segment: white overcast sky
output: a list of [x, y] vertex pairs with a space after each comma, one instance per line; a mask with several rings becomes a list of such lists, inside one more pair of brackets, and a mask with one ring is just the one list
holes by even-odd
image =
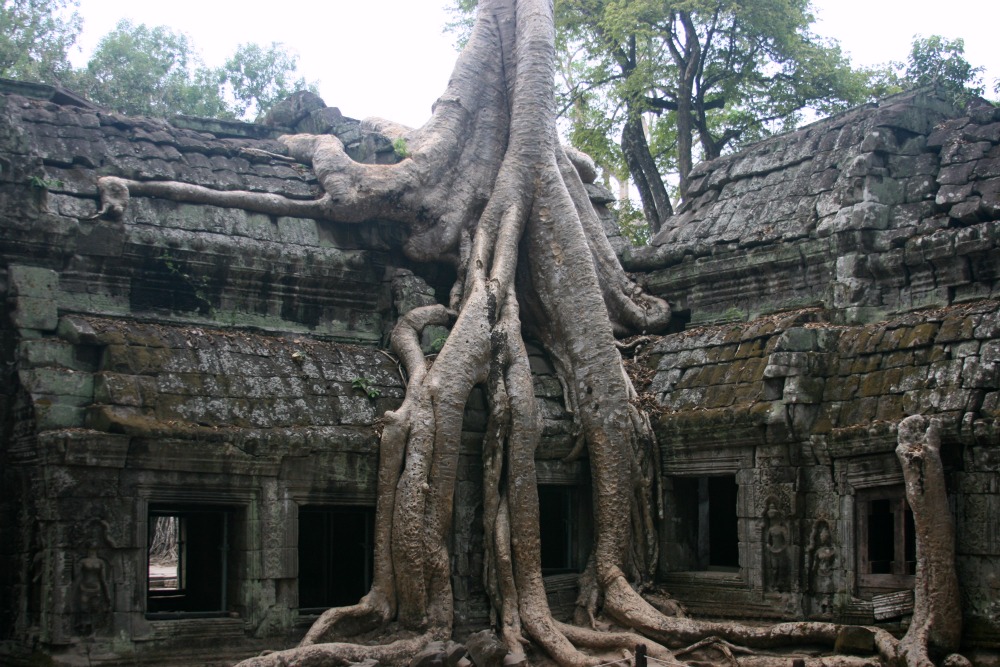
[[[456, 55], [451, 35], [443, 33], [449, 0], [293, 0], [286, 3], [245, 0], [80, 0], [80, 11], [85, 23], [74, 63], [82, 66], [99, 39], [123, 17], [150, 26], [165, 25], [188, 34], [207, 66], [217, 66], [243, 42], [281, 42], [299, 56], [299, 72], [309, 81], [318, 81], [323, 99], [351, 117], [381, 116], [417, 127], [429, 117], [431, 105], [445, 88]], [[1000, 32], [1000, 1], [990, 0], [814, 0], [817, 33], [838, 39], [856, 65], [872, 65], [906, 58], [913, 35], [936, 35], [965, 39], [966, 57], [972, 64], [986, 67], [985, 79], [991, 99], [994, 82], [1000, 75]]]

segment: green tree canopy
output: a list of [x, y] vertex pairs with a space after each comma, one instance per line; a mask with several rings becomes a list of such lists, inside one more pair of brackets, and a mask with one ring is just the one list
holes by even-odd
[[265, 47], [252, 43], [242, 44], [221, 68], [209, 68], [202, 63], [194, 46], [186, 35], [165, 26], [150, 27], [123, 20], [101, 40], [85, 67], [73, 70], [66, 56], [81, 32], [82, 20], [76, 10], [79, 0], [0, 0], [0, 76], [63, 85], [76, 91], [98, 104], [124, 113], [161, 116], [179, 113], [211, 117], [252, 119], [296, 90], [316, 88], [296, 75], [297, 58], [277, 42]]
[[219, 72], [219, 76], [232, 96], [231, 109], [238, 117], [253, 118], [296, 91], [307, 89], [315, 91], [315, 84], [308, 84], [303, 77], [293, 78], [297, 67], [297, 56], [288, 53], [280, 43], [273, 42], [266, 48], [254, 43], [241, 44], [236, 51], [226, 62]]
[[207, 68], [199, 62], [187, 36], [163, 26], [151, 28], [122, 19], [113, 30], [101, 39], [86, 67], [76, 73], [76, 86], [80, 92], [96, 103], [127, 114], [160, 116], [177, 113], [217, 117], [233, 117], [222, 97], [218, 73]]
[[0, 76], [5, 77], [39, 81], [45, 83], [58, 83], [70, 69], [67, 53], [81, 31], [81, 20], [75, 9], [78, 4], [76, 0], [0, 0]]
[[564, 44], [580, 55], [566, 65], [574, 70], [574, 85], [565, 91], [571, 104], [601, 105], [621, 134], [624, 164], [639, 190], [646, 216], [655, 227], [672, 212], [659, 174], [676, 172], [681, 190], [696, 159], [713, 159], [726, 150], [795, 125], [806, 108], [824, 114], [864, 100], [866, 93], [866, 76], [853, 70], [835, 42], [820, 39], [809, 30], [814, 20], [808, 0], [623, 0], [561, 0], [558, 4]]
[[903, 73], [902, 84], [904, 88], [911, 88], [935, 85], [949, 92], [960, 105], [968, 102], [971, 97], [983, 95], [985, 91], [981, 77], [983, 67], [973, 67], [964, 56], [964, 39], [949, 39], [935, 34], [925, 38], [918, 35], [913, 40], [910, 53], [905, 65], [896, 62], [895, 67]]

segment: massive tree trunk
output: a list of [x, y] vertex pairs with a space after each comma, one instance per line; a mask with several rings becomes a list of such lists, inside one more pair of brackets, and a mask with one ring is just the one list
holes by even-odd
[[906, 418], [899, 424], [897, 455], [903, 469], [907, 501], [913, 513], [916, 538], [916, 582], [914, 592], [914, 611], [910, 626], [899, 647], [900, 655], [913, 667], [930, 667], [936, 663], [932, 658], [940, 659], [957, 650], [960, 644], [962, 627], [962, 614], [958, 580], [955, 568], [955, 529], [948, 503], [944, 471], [940, 455], [940, 422], [917, 415]]
[[[554, 28], [550, 0], [496, 0], [482, 3], [476, 28], [429, 123], [414, 132], [385, 123], [378, 129], [405, 138], [411, 157], [392, 167], [353, 164], [335, 137], [294, 136], [286, 139], [291, 155], [312, 165], [326, 193], [323, 205], [331, 217], [346, 221], [380, 217], [398, 220], [410, 228], [405, 250], [413, 260], [454, 263], [459, 279], [452, 292], [451, 312], [439, 306], [410, 312], [395, 330], [392, 342], [410, 376], [404, 405], [387, 417], [381, 445], [377, 515], [376, 570], [371, 592], [355, 606], [327, 611], [292, 656], [374, 657], [391, 663], [406, 657], [423, 641], [451, 636], [452, 598], [448, 549], [463, 411], [473, 386], [486, 385], [490, 414], [483, 454], [487, 584], [500, 635], [511, 651], [520, 652], [530, 639], [564, 665], [588, 663], [578, 645], [631, 646], [639, 639], [629, 633], [602, 635], [586, 629], [560, 627], [549, 614], [541, 574], [534, 453], [541, 433], [523, 335], [528, 330], [547, 347], [560, 373], [591, 464], [595, 490], [595, 540], [584, 596], [592, 613], [604, 587], [628, 573], [636, 580], [649, 579], [656, 561], [652, 508], [655, 479], [649, 427], [630, 401], [635, 395], [614, 342], [614, 330], [662, 330], [671, 317], [668, 304], [645, 295], [625, 276], [605, 236], [577, 172], [557, 140], [554, 103]], [[332, 633], [393, 622], [410, 637], [378, 647], [320, 643]], [[429, 368], [419, 351], [418, 336], [423, 325], [445, 321], [456, 318], [446, 344]], [[252, 660], [247, 664], [276, 664], [286, 656], [276, 654]]]
[[[314, 202], [293, 202], [269, 195], [213, 191], [185, 184], [102, 179], [103, 215], [121, 215], [130, 193], [352, 222], [377, 218], [395, 220], [409, 230], [404, 250], [413, 261], [450, 262], [457, 270], [449, 306], [418, 307], [401, 317], [390, 342], [409, 374], [403, 405], [385, 416], [378, 473], [374, 578], [370, 592], [355, 605], [324, 612], [297, 648], [246, 660], [244, 666], [333, 664], [370, 658], [389, 664], [403, 663], [429, 641], [451, 638], [453, 615], [449, 546], [463, 412], [472, 388], [486, 386], [490, 412], [483, 449], [486, 582], [498, 634], [513, 653], [532, 640], [561, 665], [589, 665], [598, 661], [582, 649], [631, 648], [643, 640], [652, 657], [673, 661], [670, 650], [711, 636], [752, 646], [769, 647], [805, 641], [833, 643], [839, 626], [822, 623], [794, 623], [765, 628], [666, 617], [645, 601], [635, 589], [652, 577], [657, 559], [654, 512], [658, 505], [655, 443], [615, 344], [615, 331], [661, 331], [669, 322], [668, 304], [646, 295], [623, 273], [574, 167], [557, 140], [554, 105], [554, 29], [551, 0], [485, 0], [481, 5], [476, 27], [429, 122], [416, 131], [377, 121], [376, 128], [406, 142], [410, 156], [394, 166], [353, 163], [334, 136], [299, 135], [283, 138], [291, 156], [312, 166], [326, 194]], [[595, 523], [593, 551], [581, 580], [579, 617], [592, 627], [561, 625], [549, 613], [541, 573], [534, 452], [540, 438], [540, 424], [524, 342], [525, 332], [542, 343], [554, 361], [591, 467]], [[453, 329], [433, 364], [424, 359], [417, 341], [424, 326], [450, 323]], [[380, 628], [382, 643], [329, 643], [327, 639], [358, 634]], [[601, 611], [626, 631], [597, 632], [593, 618]], [[894, 641], [879, 635], [884, 654], [894, 653]]]

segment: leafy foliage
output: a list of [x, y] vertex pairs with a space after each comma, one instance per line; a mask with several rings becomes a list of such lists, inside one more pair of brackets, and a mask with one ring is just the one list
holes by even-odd
[[[964, 40], [960, 38], [952, 40], [938, 35], [927, 37], [917, 35], [913, 39], [906, 62], [894, 61], [865, 70], [868, 81], [868, 94], [871, 99], [877, 99], [906, 90], [930, 86], [934, 86], [949, 96], [958, 107], [962, 107], [974, 97], [985, 95], [985, 89], [981, 77], [984, 68], [971, 65], [964, 57]], [[1000, 80], [997, 80], [994, 93], [1000, 94]]]
[[381, 390], [374, 386], [372, 379], [362, 376], [352, 378], [352, 387], [363, 392], [368, 398], [373, 400], [381, 396]]
[[632, 246], [639, 246], [648, 245], [651, 237], [649, 226], [641, 210], [635, 207], [630, 199], [623, 199], [616, 203], [615, 209], [617, 221], [622, 234]]
[[150, 27], [124, 20], [100, 40], [86, 67], [73, 71], [66, 55], [80, 34], [82, 22], [77, 12], [78, 0], [0, 0], [0, 76], [65, 85], [101, 105], [128, 114], [163, 116], [178, 113], [210, 117], [252, 119], [295, 91], [316, 88], [300, 77], [295, 77], [297, 58], [277, 42], [265, 47], [252, 43], [242, 44], [221, 68], [208, 68], [201, 61], [188, 36], [164, 26]]
[[93, 101], [124, 113], [161, 116], [178, 113], [210, 117], [251, 119], [297, 90], [315, 87], [294, 76], [298, 58], [288, 53], [276, 42], [265, 48], [253, 43], [242, 44], [222, 67], [213, 69], [202, 64], [188, 36], [164, 26], [150, 28], [123, 20], [101, 40], [86, 68], [75, 74], [75, 87]]
[[401, 160], [410, 156], [410, 153], [407, 141], [404, 137], [397, 137], [392, 143], [394, 153], [397, 158]]
[[278, 102], [299, 90], [316, 90], [315, 84], [308, 84], [303, 77], [293, 78], [297, 65], [297, 56], [287, 52], [281, 43], [273, 42], [266, 48], [254, 43], [241, 44], [233, 55], [228, 59], [218, 75], [224, 82], [234, 99], [230, 109], [239, 117], [250, 118], [256, 117]]
[[56, 179], [46, 179], [37, 175], [35, 176], [31, 176], [28, 180], [29, 185], [34, 189], [39, 190], [48, 190], [54, 188], [59, 188], [63, 187], [63, 181]]
[[34, 80], [45, 83], [58, 83], [71, 68], [67, 58], [68, 51], [80, 33], [82, 22], [76, 10], [78, 0], [0, 0], [0, 77]]
[[217, 74], [199, 63], [187, 36], [163, 26], [151, 28], [122, 19], [111, 32], [102, 38], [86, 67], [76, 74], [76, 88], [95, 103], [129, 114], [161, 116], [176, 113], [216, 117], [233, 117], [220, 93], [220, 82]]
[[[936, 34], [925, 38], [919, 35], [914, 37], [906, 64], [903, 85], [907, 88], [935, 85], [950, 94], [959, 105], [964, 105], [974, 96], [982, 96], [985, 90], [981, 80], [982, 67], [974, 67], [964, 58], [964, 40], [960, 38], [950, 40]], [[902, 65], [896, 64], [897, 69], [903, 69]]]
[[808, 30], [813, 20], [808, 0], [755, 0], [746, 3], [727, 0], [626, 0], [565, 0], [558, 5], [564, 44], [581, 46], [585, 57], [579, 66], [579, 85], [566, 91], [571, 100], [582, 95], [604, 97], [619, 126], [629, 114], [644, 114], [650, 138], [657, 138], [651, 150], [662, 173], [678, 172], [682, 186], [696, 158], [711, 159], [730, 149], [795, 125], [804, 109], [828, 114], [865, 98], [865, 77], [852, 70], [836, 43], [822, 40]]

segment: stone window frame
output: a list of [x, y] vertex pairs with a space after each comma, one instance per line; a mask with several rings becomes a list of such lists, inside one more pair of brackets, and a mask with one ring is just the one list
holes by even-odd
[[[862, 590], [879, 590], [886, 589], [897, 590], [912, 589], [915, 583], [915, 575], [904, 573], [906, 545], [907, 539], [905, 534], [906, 528], [905, 513], [909, 510], [905, 495], [904, 486], [898, 485], [873, 487], [857, 490], [855, 497], [855, 535], [858, 587]], [[867, 541], [869, 512], [865, 509], [875, 500], [889, 500], [893, 507], [895, 535], [893, 537], [894, 556], [893, 563], [895, 571], [890, 573], [869, 573]]]
[[[195, 615], [182, 612], [166, 617], [156, 614], [152, 618], [148, 609], [148, 560], [149, 540], [148, 525], [151, 505], [169, 506], [174, 505], [179, 507], [196, 505], [213, 506], [221, 510], [230, 509], [236, 511], [236, 530], [229, 543], [242, 543], [245, 547], [241, 568], [236, 578], [240, 585], [233, 595], [240, 600], [241, 616], [247, 624], [254, 625], [261, 610], [244, 606], [249, 602], [246, 585], [251, 579], [253, 572], [260, 571], [260, 551], [261, 535], [259, 522], [250, 520], [260, 503], [260, 492], [256, 489], [234, 489], [230, 487], [193, 487], [173, 484], [153, 484], [138, 486], [136, 508], [137, 512], [135, 544], [139, 546], [134, 585], [142, 601], [140, 613], [146, 618], [158, 621], [189, 620]], [[226, 610], [231, 618], [234, 610]]]
[[292, 596], [288, 606], [298, 615], [300, 622], [310, 623], [318, 616], [314, 610], [303, 611], [299, 606], [298, 573], [299, 553], [299, 509], [304, 506], [315, 506], [371, 509], [374, 521], [377, 504], [377, 494], [373, 491], [339, 490], [317, 490], [314, 486], [297, 484], [286, 487], [284, 496], [290, 503], [291, 511], [288, 512], [285, 539], [288, 547], [294, 555], [295, 583], [290, 592]]
[[747, 565], [747, 531], [751, 529], [746, 517], [739, 517], [739, 508], [746, 506], [752, 499], [753, 490], [742, 479], [746, 472], [754, 470], [754, 447], [742, 447], [735, 453], [720, 456], [717, 448], [706, 447], [698, 450], [687, 449], [672, 456], [661, 456], [663, 478], [692, 478], [734, 476], [737, 488], [737, 502], [734, 510], [737, 514], [737, 532], [739, 559], [739, 567], [737, 572], [706, 570], [669, 570], [667, 560], [667, 522], [672, 518], [666, 496], [663, 500], [667, 511], [660, 526], [660, 578], [666, 581], [680, 580], [689, 581], [702, 580], [744, 588], [748, 583], [750, 574]]
[[[838, 533], [846, 541], [841, 551], [847, 575], [845, 586], [852, 594], [865, 598], [875, 593], [894, 590], [913, 589], [913, 576], [908, 580], [890, 575], [865, 575], [861, 574], [862, 560], [860, 553], [864, 543], [861, 538], [860, 513], [866, 496], [872, 497], [893, 489], [903, 490], [902, 471], [894, 452], [888, 453], [847, 458], [834, 460], [840, 484], [841, 508]], [[884, 577], [881, 581], [872, 577]]]

